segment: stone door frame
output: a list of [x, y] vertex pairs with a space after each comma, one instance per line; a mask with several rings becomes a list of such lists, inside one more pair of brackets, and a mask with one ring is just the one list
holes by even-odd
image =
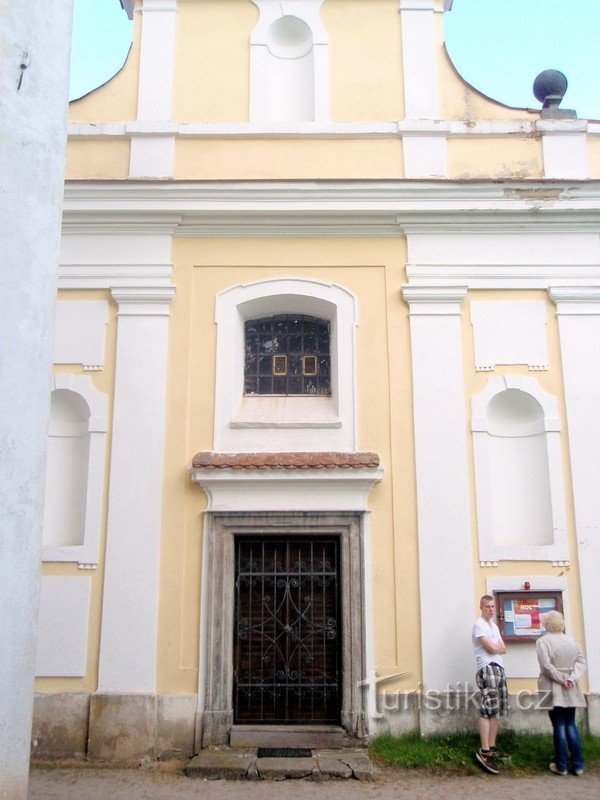
[[196, 727], [197, 748], [228, 744], [233, 721], [233, 668], [234, 584], [235, 580], [234, 539], [236, 535], [340, 536], [340, 548], [342, 644], [342, 680], [341, 725], [350, 736], [362, 739], [367, 735], [367, 693], [365, 689], [366, 670], [364, 546], [364, 512], [237, 512], [207, 511], [205, 515], [203, 580], [204, 580], [200, 638], [204, 667], [200, 670], [199, 703]]

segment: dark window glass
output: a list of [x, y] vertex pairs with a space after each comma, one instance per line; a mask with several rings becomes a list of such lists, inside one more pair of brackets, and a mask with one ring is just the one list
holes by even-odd
[[245, 395], [331, 395], [330, 325], [328, 321], [304, 315], [278, 315], [245, 322]]

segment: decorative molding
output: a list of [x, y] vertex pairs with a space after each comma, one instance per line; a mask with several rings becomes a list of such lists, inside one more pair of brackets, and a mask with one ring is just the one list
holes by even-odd
[[308, 181], [227, 181], [215, 182], [110, 181], [104, 182], [88, 181], [66, 182], [63, 223], [67, 232], [103, 233], [130, 232], [189, 235], [295, 235], [325, 236], [352, 235], [394, 236], [419, 232], [441, 233], [479, 231], [505, 231], [508, 223], [511, 232], [556, 232], [558, 224], [565, 231], [598, 233], [600, 222], [600, 181], [531, 183], [508, 182], [406, 181]]
[[548, 288], [548, 293], [551, 299], [557, 306], [557, 314], [566, 315], [570, 314], [583, 315], [593, 315], [600, 314], [600, 285], [596, 286], [556, 286]]
[[383, 479], [383, 466], [378, 467], [325, 469], [312, 467], [299, 470], [248, 470], [232, 468], [213, 469], [209, 468], [190, 468], [191, 481], [201, 485], [208, 498], [208, 511], [262, 511], [266, 510], [305, 511], [356, 511], [367, 510], [367, 499], [372, 487]]
[[467, 286], [430, 286], [426, 287], [403, 285], [401, 291], [403, 298], [409, 305], [409, 316], [461, 316], [460, 306], [467, 294]]
[[175, 295], [176, 286], [120, 286], [111, 288], [111, 295], [119, 305], [117, 316], [170, 316], [169, 306]]
[[[471, 121], [412, 118], [408, 117], [398, 121], [308, 122], [277, 122], [273, 121], [227, 122], [181, 122], [174, 120], [133, 120], [124, 122], [92, 123], [69, 123], [68, 128], [68, 140], [129, 138], [149, 136], [169, 136], [183, 139], [187, 138], [294, 139], [332, 139], [347, 138], [356, 139], [417, 137], [438, 136], [446, 138], [471, 139], [505, 136], [514, 136], [536, 138], [541, 134], [586, 134], [591, 137], [600, 136], [600, 124], [584, 120], [569, 121], [515, 120], [475, 120]], [[577, 129], [572, 127], [576, 121]]]
[[590, 281], [597, 280], [600, 293], [600, 264], [568, 264], [554, 265], [532, 264], [473, 264], [469, 265], [433, 264], [422, 265], [411, 263], [405, 268], [411, 286], [420, 286], [454, 284], [458, 281], [474, 289], [531, 288], [547, 289], [557, 282], [561, 282], [567, 278], [574, 285], [581, 283], [582, 287], [589, 287]]

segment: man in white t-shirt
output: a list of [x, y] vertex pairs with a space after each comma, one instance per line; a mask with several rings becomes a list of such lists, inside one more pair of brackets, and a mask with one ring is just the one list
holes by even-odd
[[476, 755], [476, 760], [489, 774], [499, 774], [497, 763], [507, 757], [496, 748], [496, 740], [499, 728], [499, 716], [506, 716], [508, 708], [508, 697], [502, 656], [506, 651], [506, 647], [500, 635], [499, 629], [493, 620], [495, 613], [495, 601], [491, 595], [483, 595], [480, 601], [481, 617], [475, 621], [472, 631], [472, 641], [477, 664], [476, 682], [480, 692], [480, 708], [479, 733], [481, 746]]

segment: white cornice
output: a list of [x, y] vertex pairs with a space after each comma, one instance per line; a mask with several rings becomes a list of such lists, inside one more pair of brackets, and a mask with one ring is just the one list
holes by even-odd
[[600, 315], [600, 285], [565, 286], [556, 286], [548, 289], [548, 293], [552, 301], [557, 305], [557, 316], [595, 316]]
[[600, 231], [600, 181], [499, 181], [491, 182], [367, 180], [223, 181], [219, 182], [131, 181], [79, 181], [66, 183], [63, 221], [65, 233], [103, 233], [168, 234], [178, 236], [322, 236], [396, 236], [419, 232], [438, 233], [478, 231], [543, 232], [571, 231], [596, 233]]
[[138, 120], [126, 122], [100, 123], [71, 123], [68, 127], [69, 140], [106, 139], [148, 137], [175, 137], [179, 139], [209, 138], [230, 139], [368, 139], [434, 136], [460, 139], [505, 136], [533, 137], [541, 134], [577, 134], [586, 133], [591, 136], [600, 135], [600, 125], [584, 120], [540, 120], [532, 112], [532, 119], [467, 121], [431, 119], [406, 119], [395, 121], [294, 123], [258, 122], [231, 122], [227, 123]]
[[299, 470], [195, 469], [189, 469], [192, 481], [201, 485], [208, 498], [208, 510], [284, 510], [328, 510], [343, 511], [368, 509], [367, 498], [374, 485], [383, 479], [383, 466], [374, 468], [325, 470], [312, 468]]

